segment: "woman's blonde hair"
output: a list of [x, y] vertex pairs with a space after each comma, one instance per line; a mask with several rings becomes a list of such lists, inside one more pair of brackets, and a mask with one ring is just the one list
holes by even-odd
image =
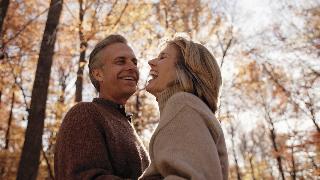
[[205, 102], [214, 113], [217, 111], [220, 92], [220, 88], [222, 84], [222, 81], [220, 69], [214, 57], [207, 48], [200, 44], [189, 41], [181, 37], [177, 37], [167, 42], [168, 45], [173, 45], [178, 52], [177, 73], [177, 79], [183, 90], [183, 91], [187, 92], [192, 93], [197, 96]]

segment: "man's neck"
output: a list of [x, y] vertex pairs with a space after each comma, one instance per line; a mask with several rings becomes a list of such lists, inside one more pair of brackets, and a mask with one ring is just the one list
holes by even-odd
[[101, 94], [100, 92], [99, 94], [99, 98], [102, 98], [113, 102], [117, 104], [124, 105], [125, 105], [128, 99], [129, 98], [114, 98], [110, 96]]

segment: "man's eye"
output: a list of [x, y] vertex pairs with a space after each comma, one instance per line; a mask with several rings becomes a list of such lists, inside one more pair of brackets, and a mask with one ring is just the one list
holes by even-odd
[[115, 62], [117, 63], [115, 64], [124, 64], [124, 60], [119, 60]]
[[136, 65], [137, 65], [137, 60], [134, 59], [134, 60], [131, 61]]

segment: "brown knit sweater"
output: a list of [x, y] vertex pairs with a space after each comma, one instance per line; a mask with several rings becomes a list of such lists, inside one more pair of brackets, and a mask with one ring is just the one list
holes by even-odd
[[149, 159], [141, 142], [132, 125], [124, 113], [124, 110], [118, 105], [100, 98], [96, 98], [92, 102], [80, 103], [76, 105], [66, 114], [59, 131], [55, 148], [54, 165], [56, 180], [81, 179], [137, 179], [149, 164]]

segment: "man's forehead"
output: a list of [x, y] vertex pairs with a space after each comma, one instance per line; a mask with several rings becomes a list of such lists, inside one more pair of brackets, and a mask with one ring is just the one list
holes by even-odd
[[115, 57], [119, 56], [128, 57], [134, 57], [135, 59], [135, 55], [132, 48], [128, 45], [123, 43], [115, 43], [108, 46], [104, 49], [104, 55], [108, 55], [110, 57]]

